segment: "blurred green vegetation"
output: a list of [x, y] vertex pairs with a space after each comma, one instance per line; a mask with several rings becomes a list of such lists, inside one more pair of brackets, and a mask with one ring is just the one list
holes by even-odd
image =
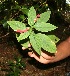
[[37, 14], [39, 14], [48, 10], [51, 10], [52, 13], [50, 18], [50, 22], [54, 24], [66, 23], [70, 23], [70, 4], [68, 4], [67, 5], [66, 0], [38, 0], [40, 1], [36, 0], [20, 0], [22, 1], [18, 0], [0, 0], [0, 25], [3, 25], [5, 28], [7, 25], [6, 21], [7, 22], [9, 20], [16, 20], [24, 22], [26, 21], [26, 16], [27, 18], [28, 11], [31, 6], [34, 6], [35, 10], [36, 8]]

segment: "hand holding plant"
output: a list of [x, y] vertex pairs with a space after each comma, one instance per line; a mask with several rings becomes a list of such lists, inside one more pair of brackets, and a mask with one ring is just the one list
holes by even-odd
[[20, 43], [23, 47], [28, 48], [28, 44], [31, 44], [32, 47], [31, 48], [35, 50], [40, 56], [41, 54], [41, 49], [42, 49], [51, 53], [55, 53], [56, 51], [56, 44], [54, 43], [58, 42], [59, 39], [54, 35], [46, 35], [45, 33], [53, 30], [57, 28], [57, 27], [49, 23], [45, 23], [49, 20], [51, 12], [52, 11], [43, 12], [45, 13], [40, 14], [40, 18], [36, 19], [37, 18], [36, 13], [36, 12], [33, 6], [32, 6], [29, 11], [28, 14], [28, 23], [26, 26], [24, 23], [17, 21], [7, 21], [7, 22], [14, 31], [18, 32], [17, 34], [16, 32], [16, 37], [18, 41], [19, 43], [20, 41]]
[[60, 43], [57, 47], [57, 51], [56, 49], [57, 53], [56, 51], [55, 55], [52, 54], [45, 51], [41, 51], [41, 55], [39, 56], [40, 55], [36, 55], [38, 54], [34, 52], [36, 51], [32, 52], [28, 52], [29, 56], [34, 58], [41, 63], [45, 64], [52, 63], [59, 61], [69, 56], [70, 56], [70, 37], [68, 38], [64, 41]]

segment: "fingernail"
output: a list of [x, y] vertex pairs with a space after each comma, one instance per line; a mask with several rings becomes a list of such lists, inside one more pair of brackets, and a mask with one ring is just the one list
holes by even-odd
[[31, 44], [29, 42], [28, 47], [31, 47]]
[[27, 27], [27, 30], [31, 29], [29, 28], [31, 27]]
[[23, 47], [21, 48], [24, 50], [27, 48]]
[[34, 57], [34, 54], [32, 54], [31, 57]]
[[32, 54], [31, 57], [34, 57], [34, 54], [32, 50]]
[[54, 52], [57, 53], [57, 52], [58, 51]]

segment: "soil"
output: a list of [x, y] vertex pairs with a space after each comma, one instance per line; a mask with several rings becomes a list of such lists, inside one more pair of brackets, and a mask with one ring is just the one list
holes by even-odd
[[[6, 76], [7, 73], [9, 73], [5, 70], [9, 69], [8, 63], [9, 61], [13, 61], [15, 56], [18, 57], [22, 57], [23, 62], [26, 64], [26, 69], [22, 70], [21, 69], [21, 73], [20, 76], [70, 76], [70, 75], [68, 75], [70, 72], [70, 57], [67, 58], [58, 62], [50, 64], [45, 65], [40, 63], [34, 59], [29, 57], [27, 54], [27, 50], [23, 51], [21, 48], [21, 47], [18, 43], [16, 39], [13, 35], [10, 34], [12, 33], [8, 33], [1, 25], [0, 27], [0, 76]], [[68, 25], [61, 25], [63, 26], [58, 26], [58, 29], [52, 32], [55, 34], [55, 35], [61, 39], [59, 42], [59, 43], [67, 38], [70, 34], [70, 25], [66, 26]]]

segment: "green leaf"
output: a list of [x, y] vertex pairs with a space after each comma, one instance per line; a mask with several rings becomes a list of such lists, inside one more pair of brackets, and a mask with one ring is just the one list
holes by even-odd
[[48, 21], [50, 17], [51, 11], [46, 11], [48, 12], [45, 12], [41, 14], [40, 13], [40, 17], [37, 22], [47, 22]]
[[32, 6], [29, 11], [28, 14], [28, 23], [31, 27], [34, 23], [34, 19], [36, 18], [36, 12], [33, 6]]
[[51, 53], [55, 53], [56, 51], [56, 46], [54, 42], [46, 35], [44, 34], [39, 34], [41, 33], [37, 34], [41, 41], [40, 42], [42, 48], [47, 51]]
[[55, 43], [57, 43], [60, 39], [54, 35], [48, 35], [49, 38]]
[[17, 9], [21, 9], [21, 6], [20, 6], [16, 4], [16, 6], [11, 6], [13, 7], [11, 8], [16, 10]]
[[28, 12], [29, 10], [25, 7], [23, 5], [21, 11], [26, 15], [28, 16]]
[[32, 34], [28, 37], [30, 38], [30, 42], [35, 51], [40, 55], [41, 55], [41, 48], [40, 41], [39, 37], [35, 34]]
[[3, 26], [4, 28], [8, 28], [8, 26], [7, 22], [4, 22]]
[[36, 23], [34, 26], [35, 29], [42, 32], [46, 32], [56, 29], [57, 27], [49, 23], [46, 23], [42, 22], [40, 23]]
[[24, 15], [20, 15], [20, 17], [19, 15], [20, 19], [24, 20], [25, 19]]
[[18, 30], [18, 29], [22, 30], [26, 29], [26, 27], [24, 23], [17, 21], [7, 21], [7, 22], [12, 29], [14, 30]]
[[21, 62], [22, 67], [21, 65], [22, 70], [23, 69], [26, 68], [26, 64], [23, 62]]
[[24, 33], [21, 33], [19, 37], [17, 37], [18, 42], [23, 39], [27, 38], [30, 34], [30, 32], [28, 31]]
[[29, 41], [26, 42], [22, 44], [21, 45], [26, 48], [28, 48]]

